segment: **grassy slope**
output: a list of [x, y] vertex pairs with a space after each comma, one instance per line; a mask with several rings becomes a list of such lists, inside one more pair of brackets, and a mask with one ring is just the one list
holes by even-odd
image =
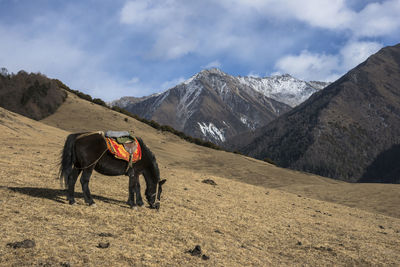
[[[85, 206], [77, 183], [78, 206], [68, 206], [56, 180], [57, 172], [56, 163], [67, 132], [0, 109], [0, 140], [1, 144], [0, 171], [0, 266], [38, 265], [45, 264], [57, 266], [68, 261], [73, 266], [180, 265], [203, 265], [218, 266], [241, 265], [293, 265], [300, 264], [323, 265], [353, 265], [395, 264], [400, 262], [398, 251], [400, 235], [400, 219], [345, 206], [340, 204], [315, 200], [307, 196], [316, 188], [328, 192], [329, 188], [349, 188], [349, 192], [362, 191], [359, 196], [380, 190], [389, 191], [390, 186], [376, 189], [375, 185], [362, 185], [358, 188], [327, 179], [282, 169], [244, 157], [200, 147], [184, 142], [172, 135], [160, 133], [132, 119], [124, 122], [124, 116], [70, 96], [55, 114], [44, 121], [49, 124], [72, 131], [134, 128], [155, 153], [158, 159], [163, 177], [168, 179], [160, 212], [144, 208], [130, 211], [125, 203], [127, 196], [127, 179], [123, 177], [108, 177], [95, 173], [91, 182], [91, 188], [97, 202], [97, 208]], [[27, 238], [36, 240], [36, 247], [32, 249], [13, 249], [5, 245], [10, 242], [20, 241]], [[211, 260], [205, 261], [183, 252], [192, 248], [199, 243]], [[218, 186], [200, 183], [205, 178], [212, 178]], [[110, 247], [106, 249], [97, 248], [98, 242], [110, 242]], [[399, 202], [391, 194], [386, 201], [398, 206]], [[74, 113], [77, 104], [84, 113], [81, 117]], [[262, 185], [257, 186], [236, 181], [232, 178]], [[99, 233], [111, 233], [112, 237], [100, 237]], [[358, 199], [346, 195], [350, 204]], [[74, 127], [72, 121], [79, 122], [79, 126]], [[288, 191], [301, 192], [294, 195]]]
[[129, 130], [133, 129], [138, 136], [142, 136], [145, 142], [149, 145], [156, 155], [163, 168], [195, 171], [207, 175], [215, 175], [269, 188], [277, 188], [290, 192], [325, 201], [329, 201], [400, 218], [400, 185], [376, 184], [351, 184], [311, 174], [279, 168], [267, 163], [247, 157], [221, 151], [217, 151], [188, 143], [169, 133], [161, 133], [146, 125], [128, 117], [128, 122], [124, 121], [125, 116], [71, 95], [55, 114], [43, 120], [44, 123], [72, 132], [106, 130], [112, 129]]

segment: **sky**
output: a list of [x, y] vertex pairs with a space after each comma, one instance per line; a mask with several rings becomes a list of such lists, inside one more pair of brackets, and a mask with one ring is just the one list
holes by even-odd
[[34, 0], [0, 0], [0, 66], [15, 74], [22, 69], [28, 72], [39, 72], [51, 78], [58, 78], [70, 87], [106, 101], [118, 99], [123, 96], [143, 96], [164, 91], [185, 80], [204, 69], [216, 67], [231, 75], [262, 77], [288, 73], [297, 78], [304, 80], [334, 81], [383, 47], [400, 43], [400, 0], [371, 1], [367, 0], [172, 0]]

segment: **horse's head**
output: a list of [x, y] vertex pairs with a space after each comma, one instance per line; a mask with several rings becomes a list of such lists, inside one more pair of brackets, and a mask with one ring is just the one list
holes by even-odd
[[153, 185], [146, 188], [146, 193], [145, 191], [146, 198], [150, 206], [150, 208], [157, 209], [161, 208], [160, 207], [160, 202], [162, 190], [162, 186], [166, 181], [166, 179], [164, 179]]

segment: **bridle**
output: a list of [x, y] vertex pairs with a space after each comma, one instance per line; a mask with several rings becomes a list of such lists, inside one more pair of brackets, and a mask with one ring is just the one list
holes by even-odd
[[151, 199], [154, 195], [155, 199], [155, 200], [153, 204], [154, 207], [157, 207], [157, 203], [159, 207], [160, 203], [160, 201], [157, 196], [158, 196], [159, 186], [159, 181], [156, 185], [156, 191], [155, 193], [151, 195]]

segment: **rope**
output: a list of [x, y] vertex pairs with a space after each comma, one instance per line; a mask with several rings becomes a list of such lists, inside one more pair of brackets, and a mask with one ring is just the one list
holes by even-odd
[[96, 134], [98, 134], [104, 137], [104, 132], [102, 131], [98, 131], [94, 132], [84, 133], [80, 135], [75, 139], [77, 140], [84, 137]]
[[[85, 133], [80, 135], [75, 139], [77, 140], [84, 137], [92, 135], [97, 134], [101, 135], [104, 139], [104, 132], [102, 131], [96, 131], [98, 132], [93, 132]], [[98, 162], [103, 156], [107, 151], [108, 149], [107, 147], [102, 154], [101, 154], [99, 158], [97, 158], [94, 162], [87, 166], [82, 168], [78, 168], [75, 166], [76, 169], [80, 169], [80, 170], [88, 168], [98, 163]]]
[[85, 167], [81, 168], [79, 168], [75, 166], [76, 169], [85, 169], [90, 167], [98, 163], [98, 162], [107, 151], [108, 149], [107, 147], [103, 153], [102, 153], [100, 157], [96, 159], [93, 163]]
[[155, 200], [153, 205], [160, 204], [160, 200], [158, 198], [158, 193], [159, 183], [158, 182], [156, 186], [156, 190], [155, 194], [152, 195], [155, 195]]

